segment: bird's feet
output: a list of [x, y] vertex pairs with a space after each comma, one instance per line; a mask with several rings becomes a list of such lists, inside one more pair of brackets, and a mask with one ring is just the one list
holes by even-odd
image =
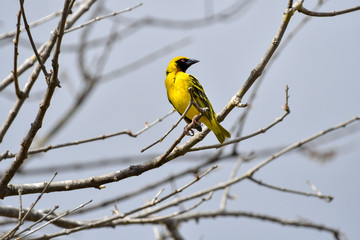
[[199, 130], [200, 129], [201, 131], [201, 122], [199, 121], [200, 115], [201, 114], [194, 116], [190, 124], [186, 125], [184, 128], [184, 134], [189, 136], [193, 136], [194, 135], [194, 131], [191, 129], [194, 128]]

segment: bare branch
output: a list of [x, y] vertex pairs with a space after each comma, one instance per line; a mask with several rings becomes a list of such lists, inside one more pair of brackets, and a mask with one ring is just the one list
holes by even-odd
[[[286, 84], [285, 91], [285, 103], [283, 107], [282, 108], [285, 112], [282, 116], [278, 118], [272, 123], [266, 127], [262, 128], [255, 132], [246, 136], [236, 138], [228, 141], [222, 144], [218, 144], [206, 146], [194, 147], [189, 150], [190, 151], [195, 151], [208, 149], [215, 148], [220, 148], [230, 144], [237, 143], [260, 134], [262, 134], [266, 132], [271, 128], [283, 121], [284, 118], [289, 114], [290, 114], [290, 110], [288, 102], [289, 96], [288, 92], [289, 88]], [[242, 115], [245, 116], [247, 115]]]
[[279, 224], [289, 226], [308, 228], [327, 232], [333, 235], [335, 239], [340, 239], [341, 232], [337, 229], [325, 226], [321, 224], [298, 220], [289, 220], [282, 218], [267, 215], [248, 212], [236, 211], [225, 211], [219, 210], [217, 211], [200, 212], [194, 213], [189, 213], [179, 217], [175, 217], [174, 221], [181, 222], [200, 219], [205, 218], [228, 217], [239, 217], [250, 218]]
[[[6, 171], [0, 180], [0, 197], [2, 200], [5, 196], [4, 193], [5, 193], [4, 189], [8, 186], [7, 185], [13, 177], [18, 169], [22, 164], [27, 157], [28, 151], [32, 143], [35, 136], [42, 125], [43, 120], [51, 100], [56, 87], [59, 86], [58, 79], [58, 69], [57, 64], [58, 56], [60, 52], [61, 39], [63, 35], [64, 28], [66, 19], [70, 10], [69, 8], [71, 0], [66, 0], [64, 5], [64, 9], [63, 14], [56, 31], [58, 35], [56, 43], [56, 47], [53, 59], [53, 72], [49, 80], [47, 89], [44, 97], [41, 103], [36, 117], [30, 129], [25, 137], [22, 142], [20, 150], [11, 165]], [[22, 8], [22, 13], [24, 17], [24, 12]]]
[[[54, 237], [72, 233], [91, 228], [106, 227], [114, 226], [116, 225], [144, 223], [155, 223], [160, 222], [165, 220], [188, 212], [194, 209], [200, 205], [204, 202], [210, 200], [212, 196], [212, 192], [209, 193], [207, 197], [204, 197], [198, 202], [191, 207], [187, 209], [183, 210], [179, 212], [175, 212], [168, 215], [157, 217], [146, 217], [159, 211], [159, 208], [154, 211], [151, 210], [139, 215], [135, 218], [124, 218], [129, 215], [148, 208], [157, 204], [180, 192], [187, 188], [205, 176], [210, 172], [216, 168], [216, 166], [214, 166], [209, 169], [189, 183], [185, 185], [181, 188], [175, 190], [171, 193], [158, 200], [153, 203], [152, 201], [142, 207], [135, 209], [124, 214], [119, 214], [116, 216], [109, 218], [105, 218], [97, 221], [93, 221], [87, 224], [82, 225], [68, 230], [64, 230], [60, 232], [49, 235], [44, 235], [39, 238], [31, 238], [34, 239], [42, 239], [44, 238], [49, 239]], [[55, 217], [52, 221], [49, 221], [49, 223], [57, 220]], [[29, 232], [25, 237], [30, 234]], [[35, 231], [34, 229], [31, 233]]]
[[[218, 167], [215, 165], [210, 168], [206, 171], [200, 175], [197, 174], [194, 180], [184, 185], [183, 187], [176, 189], [171, 193], [155, 201], [152, 201], [148, 203], [141, 207], [132, 210], [125, 213], [121, 215], [121, 218], [123, 218], [130, 215], [145, 209], [147, 209], [158, 204], [183, 191], [191, 186], [200, 180], [215, 169]], [[151, 209], [145, 213], [138, 215], [143, 218], [159, 211], [158, 209], [154, 210]], [[118, 218], [114, 218], [114, 220], [116, 219]]]
[[[22, 92], [23, 92], [24, 97], [17, 100], [12, 108], [4, 122], [0, 128], [0, 143], [2, 142], [4, 137], [17, 115], [30, 92], [34, 84], [38, 77], [41, 70], [40, 64], [38, 64], [33, 71], [31, 75]], [[56, 40], [58, 36], [56, 31], [52, 31], [51, 35], [49, 40], [44, 43], [38, 50], [44, 62], [48, 59], [53, 48], [55, 46]], [[72, 26], [76, 20], [82, 16], [96, 0], [88, 0], [83, 4], [82, 4], [76, 12], [72, 14], [70, 18], [66, 21], [66, 29]], [[36, 61], [36, 57], [32, 56], [24, 61], [22, 65], [17, 68], [17, 72], [18, 76], [24, 72], [32, 66]], [[13, 75], [11, 72], [0, 84], [0, 91], [10, 84], [13, 80]]]
[[50, 224], [58, 220], [59, 219], [64, 218], [62, 217], [67, 216], [71, 214], [79, 209], [83, 208], [84, 207], [93, 201], [91, 200], [87, 202], [83, 204], [82, 204], [75, 208], [71, 210], [69, 210], [55, 218], [42, 225], [35, 229], [20, 237], [23, 238], [24, 238], [36, 232]]
[[[162, 142], [178, 125], [188, 112], [190, 109], [192, 105], [192, 101], [190, 100], [188, 105], [184, 112], [181, 116], [177, 121], [175, 124], [173, 124], [169, 131], [165, 133], [162, 137], [153, 143], [141, 150], [141, 152], [143, 152], [152, 147], [158, 143]], [[175, 110], [174, 108], [173, 113]]]
[[123, 194], [114, 198], [112, 198], [98, 204], [95, 204], [89, 207], [83, 209], [78, 212], [82, 212], [94, 210], [110, 205], [116, 202], [122, 201], [133, 197], [140, 194], [144, 193], [157, 187], [160, 185], [187, 175], [197, 173], [202, 168], [210, 164], [214, 163], [214, 159], [212, 158], [204, 163], [202, 163], [175, 174], [151, 183], [144, 186], [138, 189], [125, 194]]
[[3, 237], [3, 239], [7, 239], [12, 237], [17, 231], [22, 224], [23, 226], [23, 224], [27, 217], [38, 202], [46, 191], [51, 183], [54, 179], [57, 174], [58, 173], [55, 173], [49, 182], [45, 184], [45, 187], [44, 187], [42, 192], [41, 193], [37, 198], [31, 205], [29, 209], [27, 211], [23, 217], [22, 214], [22, 209], [21, 194], [22, 190], [20, 189], [19, 188], [20, 201], [19, 216], [19, 220], [18, 224]]
[[[223, 192], [220, 204], [220, 208], [221, 210], [225, 210], [227, 201], [228, 197], [229, 199], [230, 186], [227, 186], [224, 190], [224, 192]], [[230, 180], [234, 179], [235, 178], [238, 171], [243, 162], [243, 160], [240, 156], [236, 162], [230, 174], [229, 179]]]
[[15, 92], [18, 98], [19, 98], [23, 97], [22, 93], [20, 90], [18, 80], [17, 66], [18, 54], [18, 46], [20, 31], [21, 13], [21, 9], [20, 9], [17, 15], [16, 34], [14, 41], [14, 65], [13, 76], [15, 88]]
[[[63, 10], [62, 9], [57, 11], [56, 11], [46, 16], [34, 21], [31, 23], [29, 23], [29, 27], [32, 28], [38, 26], [51, 20], [60, 15], [61, 15]], [[0, 34], [0, 40], [2, 40], [8, 38], [13, 37], [17, 34], [17, 30], [13, 30], [6, 33]], [[74, 6], [77, 6], [81, 4], [81, 2], [78, 2], [74, 3]], [[20, 29], [20, 33], [21, 32], [25, 30], [25, 27], [24, 27]]]
[[324, 199], [325, 201], [330, 202], [333, 200], [333, 196], [329, 195], [322, 195], [320, 192], [316, 194], [294, 190], [288, 189], [283, 187], [279, 187], [265, 183], [263, 181], [255, 179], [254, 177], [249, 177], [248, 179], [262, 186], [272, 189], [284, 192], [295, 194], [302, 195], [310, 197], [316, 197], [320, 199]]
[[[49, 221], [53, 219], [58, 216], [58, 215], [54, 213], [55, 210], [59, 208], [59, 206], [56, 206], [52, 209], [34, 210], [31, 210], [26, 219], [27, 222], [31, 221], [35, 223], [26, 228], [15, 235], [15, 236], [21, 234], [26, 231], [30, 230], [33, 226], [42, 221], [45, 220]], [[61, 218], [62, 219], [58, 219], [55, 221], [51, 223], [54, 225], [63, 228], [73, 228], [85, 224], [85, 222], [83, 221], [78, 221]], [[17, 218], [18, 213], [19, 209], [14, 207], [8, 206], [0, 206], [0, 216], [10, 218]], [[23, 209], [23, 211], [27, 211], [30, 209]]]
[[40, 218], [32, 224], [23, 230], [14, 235], [14, 237], [16, 237], [27, 231], [32, 230], [30, 229], [34, 227], [34, 226], [38, 224], [47, 218], [54, 213], [54, 211], [58, 209], [59, 207], [60, 206], [55, 206], [52, 210], [45, 214]]
[[340, 128], [343, 128], [352, 123], [360, 120], [360, 117], [355, 117], [351, 119], [346, 121], [345, 122], [322, 131], [308, 138], [304, 139], [289, 146], [274, 154], [269, 158], [254, 167], [247, 172], [248, 177], [252, 177], [255, 172], [275, 159], [290, 151], [300, 147], [305, 144], [318, 138], [325, 135], [330, 132], [331, 132]]
[[298, 9], [297, 9], [299, 12], [309, 16], [316, 17], [331, 17], [340, 15], [349, 13], [360, 10], [360, 6], [358, 6], [342, 10], [329, 12], [318, 12], [309, 10], [303, 7], [302, 4], [304, 0], [301, 0], [301, 7]]
[[113, 12], [109, 14], [103, 16], [97, 17], [86, 22], [85, 23], [73, 28], [65, 30], [65, 34], [79, 29], [84, 27], [95, 22], [111, 17], [116, 16], [116, 15], [131, 11], [136, 8], [142, 6], [142, 3], [138, 3], [140, 4], [135, 5], [132, 7], [127, 8], [122, 10]]
[[[302, 20], [290, 33], [288, 33], [286, 37], [282, 42], [278, 49], [273, 55], [271, 59], [267, 65], [267, 69], [266, 70], [265, 68], [263, 73], [256, 82], [248, 99], [249, 107], [245, 108], [245, 109], [242, 113], [237, 122], [240, 123], [234, 126], [238, 126], [238, 129], [235, 136], [238, 137], [241, 135], [244, 126], [246, 121], [245, 120], [252, 107], [251, 105], [254, 101], [257, 92], [268, 70], [290, 42], [294, 37], [302, 28], [305, 24], [309, 22], [312, 18], [308, 16], [303, 19]], [[324, 2], [323, 0], [319, 0], [317, 4], [314, 8], [314, 10], [318, 10], [323, 4]], [[238, 142], [233, 145], [233, 154], [237, 155], [236, 154], [236, 150], [238, 146]], [[289, 0], [288, 8], [292, 7], [290, 5], [289, 7], [290, 1]]]
[[233, 97], [233, 100], [229, 102], [227, 106], [222, 111], [220, 115], [218, 115], [218, 120], [224, 119], [227, 114], [236, 106], [241, 102], [242, 98], [246, 93], [255, 81], [260, 77], [266, 66], [275, 52], [278, 47], [285, 32], [292, 16], [295, 11], [301, 7], [296, 2], [292, 8], [287, 8], [284, 14], [280, 25], [277, 32], [265, 54], [262, 58], [259, 64], [251, 71], [250, 75], [244, 84], [239, 90]]
[[161, 190], [160, 188], [160, 190], [155, 196], [152, 200], [151, 203], [152, 204], [154, 205], [157, 201], [160, 195], [163, 193], [164, 189], [163, 187]]
[[241, 137], [235, 138], [232, 139], [227, 141], [222, 144], [217, 144], [209, 145], [205, 146], [193, 147], [189, 150], [189, 152], [196, 151], [211, 149], [216, 149], [221, 148], [225, 146], [240, 142], [245, 140], [256, 136], [260, 134], [263, 134], [276, 125], [281, 122], [288, 116], [290, 112], [286, 111], [285, 111], [282, 116], [281, 116], [277, 118], [271, 123], [267, 126], [256, 131], [252, 133]]
[[[118, 132], [106, 135], [104, 134], [98, 137], [91, 138], [82, 140], [77, 140], [70, 142], [54, 145], [48, 145], [44, 147], [36, 149], [30, 150], [29, 150], [28, 154], [31, 155], [56, 149], [66, 147], [83, 144], [95, 141], [103, 140], [117, 136], [122, 135], [127, 135], [131, 137], [136, 137], [163, 120], [174, 112], [174, 110], [171, 111], [153, 122], [150, 124], [146, 124], [144, 128], [135, 133], [132, 133], [131, 130], [125, 130]], [[7, 152], [1, 155], [0, 156], [0, 161], [3, 159], [15, 157], [17, 153], [9, 153]]]
[[195, 116], [192, 120], [192, 122], [185, 126], [184, 131], [181, 135], [171, 146], [159, 159], [158, 161], [160, 162], [168, 156], [181, 140], [187, 133], [190, 130], [196, 126], [202, 115], [203, 115], [210, 109], [206, 108], [202, 108], [198, 105], [194, 99], [193, 90], [191, 86], [188, 90], [190, 95], [190, 100], [188, 105], [184, 112], [180, 118], [164, 136], [152, 144], [140, 151], [143, 152], [158, 143], [163, 141], [168, 134], [179, 124], [181, 120], [185, 118], [186, 115], [192, 106], [194, 106], [199, 112], [199, 114]]
[[[52, 183], [49, 187], [49, 192], [58, 191], [67, 191], [76, 189], [93, 187], [100, 188], [104, 184], [119, 181], [119, 180], [133, 176], [139, 175], [149, 170], [160, 166], [165, 163], [163, 155], [138, 165], [133, 165], [128, 168], [124, 169], [120, 171], [96, 177], [91, 177], [86, 179], [76, 180], [72, 180]], [[264, 161], [248, 171], [246, 175], [240, 178], [251, 177], [254, 173], [267, 164], [285, 153], [295, 149], [330, 132], [340, 128], [346, 127], [348, 125], [356, 121], [360, 120], [360, 117], [355, 117], [343, 123], [325, 130], [308, 138], [291, 145], [285, 148]], [[23, 188], [23, 194], [27, 194], [39, 192], [38, 186], [41, 186], [41, 184], [27, 184], [23, 185], [12, 185], [6, 188], [4, 192], [4, 196], [16, 195], [19, 188]], [[166, 161], [170, 161], [174, 156], [173, 152], [172, 155], [167, 158]], [[179, 146], [175, 151], [184, 151]], [[178, 142], [175, 142], [172, 147], [176, 146]], [[183, 133], [180, 137], [184, 137]]]
[[26, 32], [27, 32], [30, 43], [32, 47], [34, 53], [37, 59], [38, 63], [39, 63], [44, 74], [46, 79], [49, 77], [49, 74], [46, 69], [45, 65], [44, 65], [42, 60], [38, 52], [32, 37], [32, 34], [31, 34], [29, 25], [26, 18], [24, 6], [24, 0], [19, 0], [21, 9], [21, 13], [23, 18], [24, 23]]

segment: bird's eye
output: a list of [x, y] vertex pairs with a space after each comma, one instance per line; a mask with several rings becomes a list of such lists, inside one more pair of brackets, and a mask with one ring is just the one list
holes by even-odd
[[186, 60], [185, 59], [181, 59], [181, 62], [185, 62]]

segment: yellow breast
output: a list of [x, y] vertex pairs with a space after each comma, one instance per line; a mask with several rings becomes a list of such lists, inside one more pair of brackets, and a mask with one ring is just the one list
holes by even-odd
[[189, 103], [190, 99], [190, 95], [188, 91], [189, 86], [190, 88], [189, 75], [187, 74], [182, 72], [178, 72], [175, 74], [168, 74], [168, 75], [165, 82], [168, 97], [170, 101], [173, 105], [176, 110], [182, 114], [186, 109]]

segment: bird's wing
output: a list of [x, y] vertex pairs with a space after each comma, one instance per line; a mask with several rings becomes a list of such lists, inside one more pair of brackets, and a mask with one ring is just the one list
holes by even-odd
[[189, 75], [191, 83], [192, 89], [193, 87], [194, 99], [195, 101], [200, 107], [205, 108], [209, 108], [209, 111], [206, 112], [206, 117], [210, 120], [212, 119], [213, 111], [213, 109], [210, 102], [205, 94], [205, 92], [199, 81], [193, 76], [191, 75]]

